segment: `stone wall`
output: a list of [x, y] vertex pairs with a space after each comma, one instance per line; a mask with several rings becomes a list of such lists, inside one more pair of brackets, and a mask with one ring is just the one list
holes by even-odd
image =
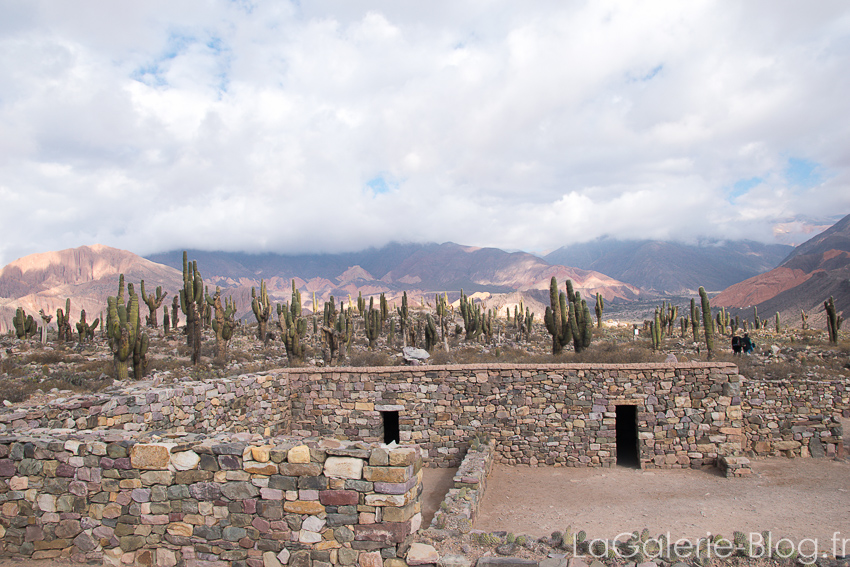
[[802, 457], [843, 457], [842, 426], [836, 417], [850, 417], [850, 386], [842, 381], [821, 381], [793, 379], [778, 381], [745, 381], [742, 393], [742, 407], [746, 440], [745, 449], [757, 455], [782, 455]]
[[24, 436], [0, 439], [0, 547], [3, 556], [23, 556], [35, 559], [63, 558], [116, 565], [125, 564], [201, 567], [249, 566], [253, 567], [357, 565], [382, 567], [385, 559], [404, 554], [420, 524], [421, 456], [418, 447], [386, 448], [327, 440], [310, 442], [280, 437], [267, 442], [245, 435], [195, 441], [191, 435], [153, 443], [126, 433], [95, 432], [82, 436]]
[[298, 393], [291, 410], [293, 432], [300, 435], [318, 435], [379, 441], [383, 433], [381, 412], [399, 411], [402, 442], [412, 442], [422, 447], [430, 464], [440, 466], [458, 466], [470, 439], [477, 434], [494, 439], [497, 448], [496, 463], [565, 466], [610, 466], [616, 463], [616, 405], [636, 405], [641, 467], [676, 468], [714, 464], [719, 453], [737, 453], [744, 445], [738, 369], [732, 364], [691, 363], [674, 365], [656, 364], [609, 365], [469, 365], [444, 367], [286, 370], [293, 393]]
[[282, 369], [230, 379], [187, 383], [168, 388], [134, 383], [126, 390], [112, 394], [80, 395], [46, 406], [0, 411], [0, 432], [49, 428], [138, 431], [193, 432], [246, 431], [267, 436], [286, 433], [304, 437], [321, 436], [372, 442], [383, 442], [385, 412], [397, 412], [400, 441], [421, 446], [428, 466], [458, 466], [474, 434], [493, 438], [497, 447], [496, 463], [565, 466], [611, 466], [617, 460], [616, 409], [618, 405], [636, 405], [639, 460], [643, 468], [714, 465], [719, 454], [820, 456], [840, 454], [842, 433], [835, 415], [850, 414], [850, 390], [839, 382], [749, 380], [739, 375], [736, 366], [725, 363], [687, 363], [683, 364], [581, 365], [481, 365], [308, 369]]
[[36, 428], [89, 430], [116, 429], [127, 431], [168, 431], [212, 433], [220, 431], [248, 431], [274, 435], [288, 432], [290, 428], [290, 395], [289, 382], [277, 375], [265, 373], [244, 375], [234, 378], [195, 382], [187, 382], [171, 387], [156, 386], [148, 382], [134, 383], [119, 392], [78, 395], [56, 401], [47, 406], [24, 407], [0, 413], [0, 432], [24, 431]]

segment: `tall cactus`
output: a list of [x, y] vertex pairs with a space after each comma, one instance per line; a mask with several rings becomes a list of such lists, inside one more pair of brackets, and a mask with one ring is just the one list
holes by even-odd
[[87, 323], [86, 318], [86, 312], [83, 308], [81, 311], [81, 316], [80, 321], [75, 324], [80, 338], [80, 342], [91, 341], [94, 337], [95, 331], [101, 321], [97, 318], [90, 324]]
[[827, 317], [828, 343], [837, 344], [838, 338], [838, 332], [844, 319], [837, 313], [835, 306], [833, 297], [831, 295], [828, 301], [823, 302]]
[[690, 304], [690, 318], [692, 330], [693, 339], [694, 343], [699, 342], [699, 326], [700, 316], [699, 307], [695, 303], [695, 299], [691, 297]]
[[409, 316], [408, 301], [406, 291], [403, 294], [401, 306], [397, 308], [399, 319], [399, 330], [403, 338], [403, 346], [408, 347], [408, 338], [407, 334], [409, 325]]
[[220, 286], [216, 286], [215, 294], [212, 297], [207, 294], [205, 298], [207, 304], [214, 313], [214, 318], [210, 323], [216, 338], [216, 359], [223, 364], [227, 359], [227, 347], [229, 342], [232, 337], [236, 325], [233, 317], [236, 311], [235, 305], [231, 297], [227, 297], [222, 303]]
[[380, 295], [379, 305], [380, 309], [380, 314], [381, 324], [382, 328], [388, 318], [389, 314], [389, 310], [388, 303], [384, 294], [383, 291]]
[[[582, 299], [579, 292], [575, 292], [574, 296], [575, 300], [569, 305], [570, 324], [575, 352], [580, 353], [590, 346], [592, 338], [592, 328], [593, 326], [589, 308], [585, 300]], [[571, 287], [571, 280], [567, 280]]]
[[803, 331], [808, 329], [808, 315], [805, 311], [801, 309], [801, 323]]
[[364, 321], [365, 327], [365, 334], [368, 341], [369, 350], [374, 350], [381, 330], [381, 318], [379, 309], [374, 309], [371, 299], [369, 309], [365, 313]]
[[[567, 345], [572, 339], [572, 330], [569, 319], [569, 312], [567, 296], [564, 292], [559, 292], [556, 277], [552, 276], [550, 283], [550, 306], [545, 309], [544, 320], [547, 330], [552, 337], [552, 351], [553, 355], [558, 355], [563, 351], [563, 347]], [[568, 288], [571, 289], [571, 281]]]
[[442, 338], [443, 347], [446, 352], [449, 352], [448, 336], [449, 332], [448, 328], [449, 324], [449, 308], [447, 295], [440, 295], [438, 292], [435, 297], [436, 314], [438, 318], [438, 322]]
[[307, 330], [307, 323], [302, 314], [301, 292], [296, 287], [294, 278], [291, 282], [292, 290], [291, 301], [282, 306], [278, 304], [278, 323], [289, 361], [290, 366], [295, 366], [303, 362], [305, 356], [303, 344], [303, 340]]
[[424, 331], [425, 349], [430, 353], [438, 342], [438, 337], [435, 323], [430, 313], [428, 313], [426, 317], [426, 322]]
[[653, 350], [660, 350], [662, 339], [662, 326], [661, 316], [659, 312], [659, 308], [656, 307], [653, 319], [650, 326], [650, 333], [652, 341], [652, 346]]
[[157, 316], [156, 313], [164, 301], [165, 297], [169, 294], [167, 292], [163, 293], [161, 285], [157, 287], [154, 294], [146, 294], [145, 289], [145, 283], [142, 279], [140, 284], [141, 298], [147, 306], [149, 311], [149, 314], [146, 320], [149, 327], [158, 328]]
[[61, 308], [57, 309], [57, 338], [60, 343], [72, 339], [72, 333], [70, 323], [70, 305], [71, 303], [70, 298], [66, 298], [65, 308], [64, 313]]
[[460, 305], [460, 310], [464, 323], [466, 341], [475, 341], [480, 337], [484, 329], [484, 317], [482, 313], [480, 305], [476, 305], [474, 301], [470, 301], [461, 288]]
[[18, 339], [31, 339], [37, 332], [37, 324], [31, 315], [27, 315], [22, 307], [18, 307], [15, 315], [13, 319], [13, 325]]
[[139, 297], [135, 293], [132, 283], [128, 285], [128, 301], [126, 306], [123, 301], [124, 293], [124, 281], [122, 273], [119, 282], [119, 290], [118, 295], [108, 297], [107, 321], [106, 325], [110, 348], [113, 354], [117, 380], [124, 380], [128, 378], [128, 361], [132, 355], [134, 379], [138, 380], [142, 379], [145, 373], [147, 364], [146, 355], [149, 344], [149, 339], [140, 324], [139, 305]]
[[714, 327], [711, 312], [710, 303], [705, 289], [701, 286], [698, 291], [701, 299], [701, 304], [702, 308], [704, 332], [707, 351], [707, 357], [711, 359], [714, 352]]
[[595, 309], [597, 320], [597, 328], [601, 328], [603, 309], [604, 311], [604, 300], [600, 293], [596, 293], [596, 302]]
[[760, 330], [762, 326], [762, 322], [759, 317], [758, 313], [757, 306], [753, 306], [754, 320], [754, 327], [756, 330]]
[[179, 303], [179, 294], [175, 296], [174, 295], [172, 303], [171, 326], [172, 330], [176, 331], [178, 327], [179, 323], [180, 301]]
[[[197, 262], [193, 261], [189, 264], [186, 250], [183, 254], [183, 287], [179, 293], [181, 310], [186, 317], [186, 325], [187, 343], [191, 350], [191, 361], [194, 366], [200, 363], [201, 332], [201, 315], [199, 307], [204, 302], [204, 288], [203, 279], [197, 269]], [[176, 321], [176, 317], [172, 323]]]
[[252, 309], [258, 324], [258, 337], [264, 344], [268, 343], [267, 323], [271, 315], [271, 303], [266, 288], [265, 281], [261, 279], [260, 291], [259, 296], [253, 286], [251, 291], [252, 301]]
[[118, 301], [118, 296], [110, 296], [106, 299], [108, 304], [107, 313], [107, 324], [109, 343], [113, 356], [113, 362], [115, 370], [115, 379], [120, 380], [128, 380], [128, 361], [133, 352], [135, 341], [133, 333], [133, 328], [128, 322], [128, 315], [127, 306]]

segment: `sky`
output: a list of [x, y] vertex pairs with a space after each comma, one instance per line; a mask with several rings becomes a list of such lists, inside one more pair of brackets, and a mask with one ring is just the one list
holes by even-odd
[[78, 1], [0, 0], [0, 266], [24, 255], [98, 243], [143, 254], [180, 249], [297, 253], [354, 251], [391, 242], [446, 242], [540, 253], [601, 237], [679, 240], [740, 239], [776, 242], [776, 225], [791, 227], [790, 239], [807, 240], [792, 232], [811, 221], [837, 220], [850, 212], [850, 4], [843, 1], [664, 2], [448, 0], [414, 1]]

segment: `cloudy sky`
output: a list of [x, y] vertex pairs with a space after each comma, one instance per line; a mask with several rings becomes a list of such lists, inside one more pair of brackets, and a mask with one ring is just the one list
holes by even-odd
[[602, 236], [675, 239], [740, 238], [773, 241], [775, 224], [799, 218], [836, 220], [850, 211], [850, 5], [845, 2], [645, 2], [385, 1], [71, 1], [0, 0], [0, 266], [26, 254], [100, 243], [144, 254], [182, 248], [292, 252], [349, 251], [396, 241], [453, 242], [540, 252]]

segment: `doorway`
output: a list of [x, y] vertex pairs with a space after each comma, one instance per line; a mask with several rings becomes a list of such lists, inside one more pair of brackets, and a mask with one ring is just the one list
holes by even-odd
[[615, 405], [616, 415], [615, 425], [616, 431], [616, 443], [617, 465], [632, 468], [640, 468], [637, 415], [637, 406], [633, 405]]
[[396, 443], [400, 443], [399, 424], [399, 411], [381, 411], [383, 430], [383, 442], [387, 444], [395, 442]]

